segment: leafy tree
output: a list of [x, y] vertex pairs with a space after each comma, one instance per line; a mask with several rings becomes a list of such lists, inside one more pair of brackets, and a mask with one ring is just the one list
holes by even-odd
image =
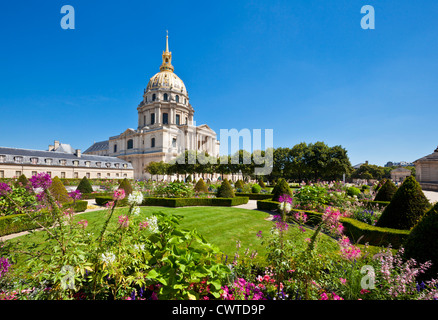
[[376, 226], [399, 229], [409, 230], [419, 221], [430, 207], [430, 203], [422, 191], [421, 187], [413, 176], [408, 176], [404, 181], [394, 195], [389, 205], [384, 210], [381, 216], [377, 222]]

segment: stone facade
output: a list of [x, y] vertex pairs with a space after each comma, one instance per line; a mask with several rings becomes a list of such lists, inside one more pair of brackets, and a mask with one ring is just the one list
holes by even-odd
[[95, 143], [83, 153], [85, 154], [104, 155], [117, 157], [131, 163], [134, 169], [134, 178], [142, 180], [152, 178], [149, 174], [144, 171], [144, 167], [151, 162], [169, 162], [187, 150], [196, 150], [215, 157], [219, 156], [219, 143], [215, 132], [206, 124], [196, 125], [194, 118], [194, 110], [189, 101], [188, 93], [184, 83], [174, 72], [174, 68], [171, 63], [172, 57], [168, 44], [168, 37], [166, 37], [166, 49], [162, 54], [163, 62], [158, 73], [151, 77], [144, 91], [142, 100], [137, 108], [138, 116], [138, 122], [136, 130], [131, 128], [118, 135], [110, 137], [108, 140]]
[[17, 177], [23, 174], [30, 177], [38, 173], [45, 172], [49, 173], [53, 177], [57, 176], [60, 178], [77, 178], [81, 179], [85, 176], [90, 179], [99, 178], [108, 178], [112, 179], [125, 178], [132, 179], [134, 175], [134, 171], [132, 165], [128, 162], [115, 157], [90, 155], [82, 154], [80, 149], [73, 149], [70, 145], [59, 143], [59, 141], [55, 141], [54, 145], [50, 145], [48, 151], [0, 147], [0, 178], [10, 178]]
[[424, 190], [431, 190], [438, 191], [438, 147], [433, 153], [419, 159], [414, 162], [416, 169], [416, 179], [420, 184]]
[[390, 174], [391, 174], [391, 179], [395, 182], [400, 182], [404, 181], [404, 179], [412, 174], [411, 170], [404, 168], [397, 168], [393, 170], [392, 170]]

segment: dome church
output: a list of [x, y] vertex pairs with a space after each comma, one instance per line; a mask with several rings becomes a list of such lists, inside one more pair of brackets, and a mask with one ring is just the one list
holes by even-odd
[[219, 154], [219, 144], [216, 133], [206, 124], [196, 126], [194, 119], [194, 110], [190, 102], [187, 89], [184, 83], [174, 72], [174, 68], [172, 64], [172, 54], [169, 50], [169, 43], [167, 34], [165, 51], [163, 51], [160, 71], [150, 78], [144, 91], [142, 100], [137, 107], [138, 117], [138, 124], [137, 129], [129, 128], [120, 134], [112, 137], [105, 141], [96, 142], [83, 153], [88, 154], [117, 157], [131, 163], [134, 169], [134, 178], [140, 180], [152, 178], [149, 174], [144, 171], [144, 167], [151, 162], [169, 162], [187, 150], [195, 150], [199, 152], [204, 152], [216, 158]]

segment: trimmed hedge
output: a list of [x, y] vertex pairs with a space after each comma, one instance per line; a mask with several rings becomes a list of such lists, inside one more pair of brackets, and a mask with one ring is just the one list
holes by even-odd
[[[40, 227], [36, 223], [28, 221], [29, 220], [21, 218], [26, 218], [26, 214], [14, 214], [16, 215], [11, 215], [0, 217], [0, 236], [3, 236], [20, 232], [31, 230]], [[44, 224], [47, 226], [51, 225], [51, 223]]]
[[[410, 233], [408, 230], [402, 230], [372, 226], [363, 222], [350, 218], [341, 218], [341, 221], [344, 227], [344, 233], [351, 238], [353, 242], [358, 241], [360, 237], [362, 237], [359, 242], [361, 245], [367, 243], [374, 246], [388, 246], [390, 243], [393, 248], [399, 248], [407, 239]], [[271, 211], [278, 208], [279, 202], [267, 200], [257, 200], [257, 209]], [[307, 214], [309, 221], [313, 224], [319, 224], [322, 214], [314, 211], [298, 210], [294, 209], [293, 211], [305, 212]]]
[[378, 209], [383, 209], [391, 202], [389, 201], [381, 201], [363, 200], [359, 201], [363, 203], [364, 203], [365, 207], [368, 209], [372, 207], [377, 205], [380, 208]]
[[174, 207], [197, 206], [235, 206], [248, 203], [249, 197], [221, 198], [167, 198], [149, 197], [145, 197], [142, 204], [144, 206], [155, 206]]
[[65, 203], [63, 206], [64, 209], [73, 207], [73, 203], [74, 205], [74, 212], [82, 212], [86, 210], [88, 205], [88, 202], [84, 200], [77, 200], [74, 202]]
[[251, 200], [271, 200], [272, 198], [272, 194], [256, 193], [235, 193], [235, 196], [238, 197], [248, 197], [250, 201]]
[[81, 195], [81, 199], [85, 200], [88, 199], [94, 199], [99, 196], [107, 196], [112, 197], [113, 193], [111, 192], [99, 192], [101, 193], [96, 192], [94, 193], [84, 193]]

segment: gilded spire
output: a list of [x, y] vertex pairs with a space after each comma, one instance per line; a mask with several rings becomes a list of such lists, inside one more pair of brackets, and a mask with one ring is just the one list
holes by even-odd
[[174, 68], [171, 63], [172, 55], [170, 51], [169, 52], [168, 37], [168, 31], [165, 32], [167, 32], [166, 39], [166, 50], [162, 52], [164, 53], [162, 55], [163, 61], [162, 65], [160, 67], [160, 71], [168, 71], [173, 72], [174, 70]]

